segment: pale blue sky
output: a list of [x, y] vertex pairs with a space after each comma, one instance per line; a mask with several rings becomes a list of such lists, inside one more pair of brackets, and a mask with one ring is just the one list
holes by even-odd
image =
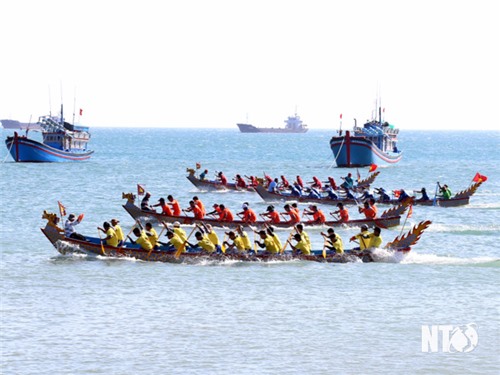
[[236, 122], [248, 121], [258, 126], [282, 126], [285, 118], [297, 110], [309, 128], [338, 128], [339, 114], [343, 113], [344, 127], [351, 127], [354, 116], [361, 122], [370, 117], [379, 90], [387, 120], [402, 129], [500, 129], [500, 2], [496, 0], [344, 1], [226, 1], [220, 0], [144, 1], [31, 1], [15, 0], [0, 3], [2, 46], [0, 117], [27, 121], [49, 112], [49, 90], [53, 113], [59, 109], [62, 88], [66, 113], [70, 120], [76, 91], [76, 107], [84, 110], [83, 122], [90, 126], [235, 127]]

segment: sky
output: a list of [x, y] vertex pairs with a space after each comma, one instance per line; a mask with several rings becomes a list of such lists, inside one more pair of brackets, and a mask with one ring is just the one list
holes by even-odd
[[[371, 118], [379, 96], [386, 120], [401, 129], [500, 130], [500, 1], [496, 0], [358, 0], [340, 1], [222, 0], [142, 1], [16, 0], [0, 2], [1, 67], [0, 72], [0, 119], [15, 119], [23, 122], [34, 121], [41, 115], [58, 112], [62, 101], [68, 121], [76, 111], [76, 120], [92, 127], [200, 127], [235, 128], [237, 122], [248, 122], [258, 126], [283, 126], [285, 118], [297, 112], [311, 129], [338, 129], [341, 113], [344, 128], [352, 127], [355, 117], [359, 123]], [[84, 116], [77, 116], [81, 107]]]

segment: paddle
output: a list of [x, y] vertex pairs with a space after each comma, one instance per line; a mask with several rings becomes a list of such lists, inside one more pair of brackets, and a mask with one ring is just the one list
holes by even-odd
[[103, 257], [104, 256], [106, 256], [106, 255], [103, 244], [101, 234], [99, 228], [98, 229], [98, 233], [100, 241], [101, 249]]
[[439, 184], [439, 182], [436, 183], [435, 195], [433, 201], [433, 206], [436, 206], [437, 204], [437, 196]]
[[176, 259], [178, 259], [181, 253], [184, 251], [186, 244], [191, 236], [197, 228], [196, 224], [195, 226], [186, 239], [176, 251], [175, 255], [174, 255]]
[[[130, 239], [130, 237], [129, 237], [133, 230], [135, 226], [135, 224], [134, 224], [129, 232], [126, 237], [125, 237], [123, 242], [121, 246], [119, 247], [122, 248], [125, 246], [125, 239], [128, 238]], [[138, 221], [136, 218], [135, 222], [137, 225], [137, 221]]]
[[281, 254], [283, 254], [288, 244], [292, 237], [293, 233], [294, 230], [296, 230], [295, 226], [294, 228], [290, 233], [288, 238], [281, 250], [280, 253]]

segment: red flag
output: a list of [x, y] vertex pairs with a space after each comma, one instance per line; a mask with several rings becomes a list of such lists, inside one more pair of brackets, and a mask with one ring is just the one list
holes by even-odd
[[369, 173], [370, 173], [376, 170], [378, 166], [375, 164], [371, 164], [370, 168], [369, 169]]
[[79, 113], [80, 116], [84, 115], [83, 114], [83, 109], [80, 108]]
[[145, 194], [145, 187], [143, 185], [139, 184], [137, 184], [137, 191], [139, 196]]
[[58, 201], [59, 210], [60, 212], [60, 216], [62, 217], [66, 216], [66, 210], [65, 206], [62, 205], [61, 202]]
[[340, 119], [342, 119], [342, 112], [340, 115]]
[[196, 169], [200, 169], [201, 167], [201, 165], [198, 161], [196, 164]]
[[473, 182], [482, 182], [487, 181], [487, 177], [483, 175], [482, 175], [477, 172], [473, 179]]
[[410, 218], [412, 217], [413, 209], [413, 205], [410, 205], [409, 208], [408, 212], [407, 217]]

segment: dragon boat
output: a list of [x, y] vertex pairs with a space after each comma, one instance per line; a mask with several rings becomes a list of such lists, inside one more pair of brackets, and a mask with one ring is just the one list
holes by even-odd
[[[185, 215], [176, 216], [172, 215], [167, 215], [153, 211], [143, 210], [135, 204], [135, 195], [131, 193], [122, 193], [122, 198], [127, 200], [123, 207], [135, 220], [139, 220], [150, 221], [154, 223], [171, 223], [178, 222], [182, 225], [193, 225], [197, 223], [202, 223], [209, 224], [215, 227], [230, 228], [234, 228], [240, 225], [246, 226], [249, 224], [241, 220], [225, 221], [221, 221], [215, 218], [211, 218], [195, 219], [194, 217]], [[405, 212], [411, 201], [406, 201], [398, 206], [390, 208], [382, 213], [379, 218], [371, 219], [356, 219], [345, 222], [338, 220], [328, 220], [320, 225], [331, 227], [359, 227], [362, 225], [366, 225], [370, 227], [378, 226], [382, 228], [387, 228], [400, 225], [401, 217]], [[278, 223], [273, 223], [272, 226], [279, 228], [291, 228], [296, 224], [291, 224], [287, 222], [282, 222]], [[253, 226], [264, 226], [269, 223], [263, 220], [259, 220], [250, 224]], [[320, 224], [303, 221], [302, 224], [306, 226], [317, 226]]]
[[187, 168], [188, 173], [187, 178], [190, 182], [200, 190], [205, 191], [222, 191], [226, 190], [241, 191], [253, 192], [256, 190], [252, 186], [242, 187], [237, 186], [236, 183], [229, 182], [226, 184], [222, 184], [220, 181], [216, 180], [201, 179], [195, 175], [195, 170], [191, 168]]
[[379, 255], [376, 249], [367, 249], [362, 251], [350, 250], [345, 250], [344, 254], [338, 254], [329, 250], [313, 250], [310, 255], [298, 254], [291, 251], [285, 251], [279, 254], [272, 254], [256, 249], [242, 253], [232, 253], [226, 252], [222, 253], [208, 254], [197, 248], [187, 250], [177, 255], [176, 250], [162, 245], [157, 249], [149, 251], [141, 249], [138, 245], [126, 241], [122, 247], [116, 247], [103, 244], [100, 238], [85, 236], [85, 240], [81, 240], [67, 237], [57, 229], [52, 220], [57, 214], [44, 212], [43, 218], [47, 219], [47, 225], [40, 229], [53, 246], [63, 255], [76, 253], [94, 256], [100, 256], [116, 258], [130, 258], [145, 261], [179, 263], [199, 262], [205, 260], [223, 261], [228, 260], [261, 262], [270, 261], [289, 261], [296, 260], [321, 262], [342, 263], [357, 261], [368, 262], [374, 262], [381, 261], [387, 256], [387, 252], [391, 253], [406, 254], [411, 251], [411, 247], [420, 239], [422, 232], [431, 224], [430, 220], [421, 222], [405, 234], [397, 237], [385, 246], [383, 256]]
[[[305, 203], [310, 203], [331, 205], [335, 205], [340, 202], [345, 204], [349, 204], [353, 205], [358, 204], [359, 199], [351, 199], [346, 197], [344, 192], [341, 188], [335, 192], [338, 198], [334, 199], [329, 196], [328, 193], [322, 192], [320, 198], [306, 195], [305, 194], [300, 196], [294, 195], [290, 191], [281, 190], [273, 192], [268, 191], [263, 185], [257, 185], [255, 190], [261, 198], [265, 201], [273, 202], [278, 201], [295, 201]], [[355, 188], [357, 190], [361, 190], [368, 189], [372, 183], [373, 183], [380, 172], [378, 171], [371, 174], [366, 178], [359, 181]]]

